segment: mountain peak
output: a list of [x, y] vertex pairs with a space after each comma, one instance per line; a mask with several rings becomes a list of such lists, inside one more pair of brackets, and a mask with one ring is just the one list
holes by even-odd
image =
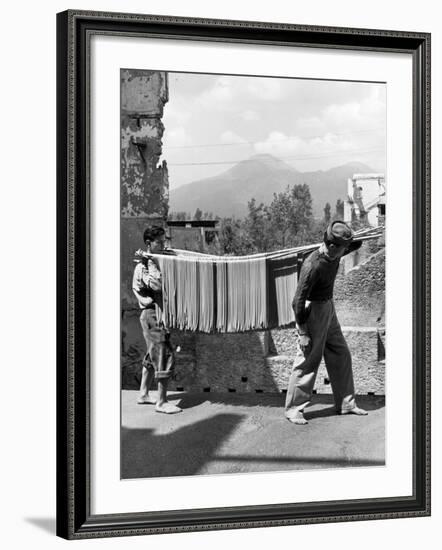
[[222, 216], [232, 216], [241, 217], [247, 214], [247, 203], [253, 197], [259, 202], [270, 204], [275, 193], [283, 192], [287, 187], [305, 183], [309, 186], [313, 201], [314, 216], [322, 217], [324, 205], [329, 202], [332, 206], [336, 204], [337, 199], [345, 199], [347, 192], [347, 180], [356, 173], [373, 172], [371, 168], [361, 162], [352, 162], [327, 170], [319, 170], [312, 172], [299, 172], [282, 160], [270, 154], [258, 154], [240, 162], [226, 171], [216, 176], [190, 183], [172, 191], [170, 195], [170, 207], [172, 211], [180, 211], [195, 212], [196, 208]]
[[263, 153], [254, 155], [240, 162], [231, 168], [228, 172], [235, 177], [241, 177], [245, 175], [249, 175], [252, 173], [259, 173], [263, 170], [270, 172], [283, 172], [298, 173], [295, 169], [280, 159], [270, 154]]
[[252, 155], [249, 160], [255, 160], [266, 161], [275, 162], [275, 161], [279, 163], [282, 162], [281, 160], [268, 153], [257, 153], [259, 154]]
[[271, 167], [281, 168], [288, 169], [286, 168], [293, 169], [292, 167], [286, 164], [283, 160], [268, 153], [261, 153], [252, 156], [247, 160], [262, 163]]

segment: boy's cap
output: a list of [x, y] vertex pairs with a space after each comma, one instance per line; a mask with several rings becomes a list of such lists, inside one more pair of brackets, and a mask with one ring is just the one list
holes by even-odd
[[352, 229], [345, 222], [337, 220], [331, 223], [327, 228], [324, 234], [324, 239], [335, 244], [339, 246], [346, 245], [350, 244], [353, 240], [354, 234]]

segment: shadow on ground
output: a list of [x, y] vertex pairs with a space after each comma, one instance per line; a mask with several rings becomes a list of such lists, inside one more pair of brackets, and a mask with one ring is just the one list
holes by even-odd
[[284, 399], [282, 395], [218, 394], [198, 394], [172, 393], [171, 400], [183, 407], [183, 412], [176, 415], [155, 414], [154, 406], [136, 405], [137, 392], [122, 391], [121, 474], [122, 479], [255, 472], [312, 469], [383, 466], [385, 462], [385, 429], [384, 424], [385, 398], [378, 396], [360, 396], [357, 403], [369, 412], [368, 416], [336, 415], [332, 395], [315, 395], [305, 416], [309, 422], [308, 426], [296, 426], [285, 420], [283, 404]]
[[[164, 434], [155, 434], [153, 429], [130, 429], [123, 427], [121, 432], [122, 458], [122, 478], [155, 477], [164, 477], [195, 474], [204, 466], [224, 440], [231, 434], [241, 421], [243, 415], [227, 414], [220, 414], [213, 417], [177, 429]], [[173, 417], [162, 415], [165, 422], [173, 421]]]
[[[332, 416], [336, 416], [336, 411], [332, 395], [315, 395], [312, 400], [312, 407], [306, 410], [305, 416], [307, 420], [312, 420], [316, 418], [322, 418]], [[385, 408], [385, 396], [357, 396], [356, 400], [358, 406], [364, 409], [370, 413], [377, 410]], [[327, 407], [320, 407], [325, 406]]]
[[[195, 393], [175, 392], [173, 396], [180, 399], [180, 407], [184, 409], [189, 409], [200, 405], [206, 402], [214, 404], [221, 404], [233, 406], [248, 407], [284, 407], [285, 398], [285, 394], [274, 394], [259, 393], [255, 394], [245, 393], [231, 393], [219, 392]], [[310, 411], [306, 414], [312, 418], [335, 415], [333, 396], [322, 394], [320, 395], [314, 395], [312, 399], [312, 405], [330, 405], [330, 408], [314, 411]], [[359, 406], [369, 411], [385, 407], [385, 396], [357, 396], [357, 402]]]

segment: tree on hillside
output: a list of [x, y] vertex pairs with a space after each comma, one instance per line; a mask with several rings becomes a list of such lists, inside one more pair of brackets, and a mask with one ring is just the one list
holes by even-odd
[[309, 227], [313, 218], [312, 211], [312, 200], [309, 187], [306, 183], [293, 186], [291, 193], [294, 204], [295, 227], [299, 229]]
[[307, 242], [313, 227], [312, 202], [310, 191], [307, 184], [298, 184], [291, 188], [287, 187], [286, 191], [281, 193], [275, 194], [273, 200], [268, 209], [270, 221], [270, 234], [273, 240], [273, 249], [282, 248], [289, 246], [298, 246]]
[[[253, 197], [247, 204], [248, 210], [245, 219], [225, 218], [215, 217], [219, 222], [219, 240], [221, 253], [228, 255], [243, 255], [269, 251], [315, 243], [320, 241], [324, 230], [327, 224], [327, 204], [324, 210], [324, 219], [318, 220], [313, 219], [312, 200], [309, 187], [306, 183], [289, 187], [283, 192], [274, 194], [270, 205], [259, 203]], [[201, 220], [204, 214], [204, 219], [213, 219], [213, 213], [203, 212], [198, 207], [192, 219]], [[328, 203], [328, 213], [331, 207]]]
[[248, 214], [244, 221], [244, 227], [246, 238], [253, 252], [269, 251], [271, 247], [272, 241], [270, 218], [268, 210], [262, 202], [258, 205], [253, 197], [248, 203]]
[[251, 252], [251, 246], [248, 240], [241, 220], [237, 220], [233, 218], [224, 218], [220, 220], [219, 239], [221, 254], [226, 255], [245, 255]]
[[278, 194], [274, 193], [272, 202], [268, 209], [271, 222], [272, 234], [275, 246], [285, 247], [291, 239], [292, 219], [294, 215], [293, 203], [289, 188], [287, 190]]
[[329, 224], [331, 220], [331, 206], [329, 202], [327, 202], [324, 208], [324, 222], [327, 224]]
[[335, 211], [334, 220], [343, 220], [344, 216], [344, 202], [340, 199], [338, 199], [336, 203]]

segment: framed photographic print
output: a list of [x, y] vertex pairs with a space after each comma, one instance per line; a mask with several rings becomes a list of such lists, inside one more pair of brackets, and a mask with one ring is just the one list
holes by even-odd
[[57, 534], [68, 539], [421, 516], [430, 514], [430, 35], [422, 33], [183, 18], [70, 10], [57, 15], [58, 332], [57, 401]]

